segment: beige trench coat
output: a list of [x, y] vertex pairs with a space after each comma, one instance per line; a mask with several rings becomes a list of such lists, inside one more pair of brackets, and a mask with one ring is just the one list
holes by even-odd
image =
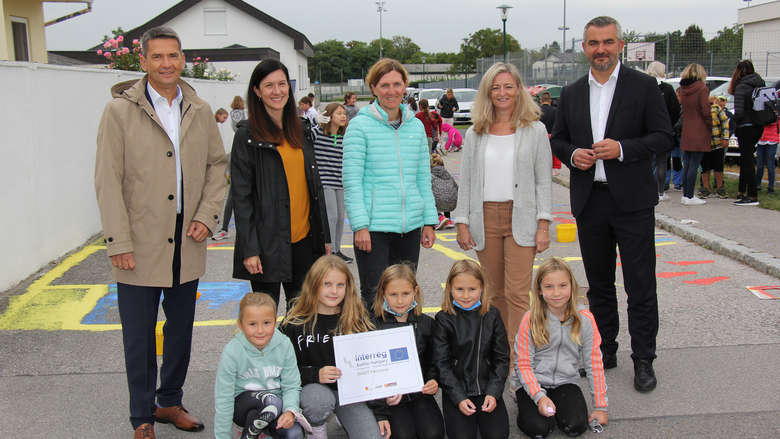
[[[133, 252], [136, 265], [134, 270], [111, 269], [116, 282], [142, 286], [171, 287], [173, 280], [172, 269], [177, 202], [175, 198], [177, 191], [174, 148], [145, 92], [147, 77], [117, 84], [111, 88], [113, 100], [106, 105], [98, 130], [95, 176], [95, 186], [108, 256]], [[202, 222], [213, 232], [216, 228], [220, 215], [226, 188], [225, 170], [227, 162], [222, 141], [210, 105], [196, 96], [195, 90], [184, 81], [179, 81], [183, 96], [181, 113], [180, 146], [183, 186], [183, 225], [181, 255], [181, 283], [197, 279], [205, 272], [206, 242], [197, 242], [185, 234], [192, 220]]]

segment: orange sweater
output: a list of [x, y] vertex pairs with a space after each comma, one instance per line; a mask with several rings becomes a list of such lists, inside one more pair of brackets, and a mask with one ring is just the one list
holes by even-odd
[[287, 182], [290, 199], [291, 242], [295, 243], [303, 239], [308, 235], [310, 228], [309, 218], [310, 208], [310, 201], [305, 171], [303, 152], [301, 148], [296, 148], [292, 146], [285, 140], [282, 144], [277, 147], [282, 159]]

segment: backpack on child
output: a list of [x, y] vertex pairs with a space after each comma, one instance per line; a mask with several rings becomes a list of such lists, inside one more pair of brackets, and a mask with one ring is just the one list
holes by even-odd
[[780, 102], [778, 99], [778, 90], [774, 87], [757, 87], [753, 90], [752, 97], [752, 107], [754, 111], [754, 123], [763, 126], [771, 124], [777, 121], [780, 113]]

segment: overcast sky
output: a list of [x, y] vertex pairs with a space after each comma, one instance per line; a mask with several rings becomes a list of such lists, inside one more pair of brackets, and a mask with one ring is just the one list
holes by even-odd
[[[383, 36], [387, 38], [397, 35], [408, 36], [426, 52], [457, 52], [462, 38], [484, 27], [502, 28], [497, 6], [504, 3], [512, 6], [507, 22], [507, 33], [513, 35], [524, 48], [537, 48], [554, 40], [561, 41], [562, 33], [558, 28], [563, 22], [563, 0], [386, 0], [383, 16]], [[567, 2], [566, 23], [571, 29], [566, 36], [566, 47], [571, 47], [571, 37], [581, 38], [583, 25], [591, 18], [598, 15], [614, 16], [626, 30], [662, 33], [686, 28], [690, 24], [698, 24], [708, 35], [737, 22], [737, 10], [748, 4], [743, 0], [576, 0]], [[246, 0], [250, 4], [301, 32], [314, 44], [328, 39], [369, 41], [379, 37], [379, 14], [374, 0]], [[93, 12], [47, 28], [47, 45], [50, 50], [83, 50], [98, 44], [103, 36], [118, 26], [131, 30], [179, 2], [174, 0], [94, 0]], [[79, 9], [82, 5], [45, 3], [45, 18], [49, 20]], [[750, 4], [757, 5], [770, 0], [754, 0]]]

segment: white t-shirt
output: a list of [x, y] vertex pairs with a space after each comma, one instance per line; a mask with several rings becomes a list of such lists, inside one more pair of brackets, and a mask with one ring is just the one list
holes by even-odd
[[483, 200], [487, 201], [500, 202], [513, 200], [513, 178], [515, 139], [514, 134], [504, 135], [493, 135], [489, 133], [485, 151], [484, 193]]

